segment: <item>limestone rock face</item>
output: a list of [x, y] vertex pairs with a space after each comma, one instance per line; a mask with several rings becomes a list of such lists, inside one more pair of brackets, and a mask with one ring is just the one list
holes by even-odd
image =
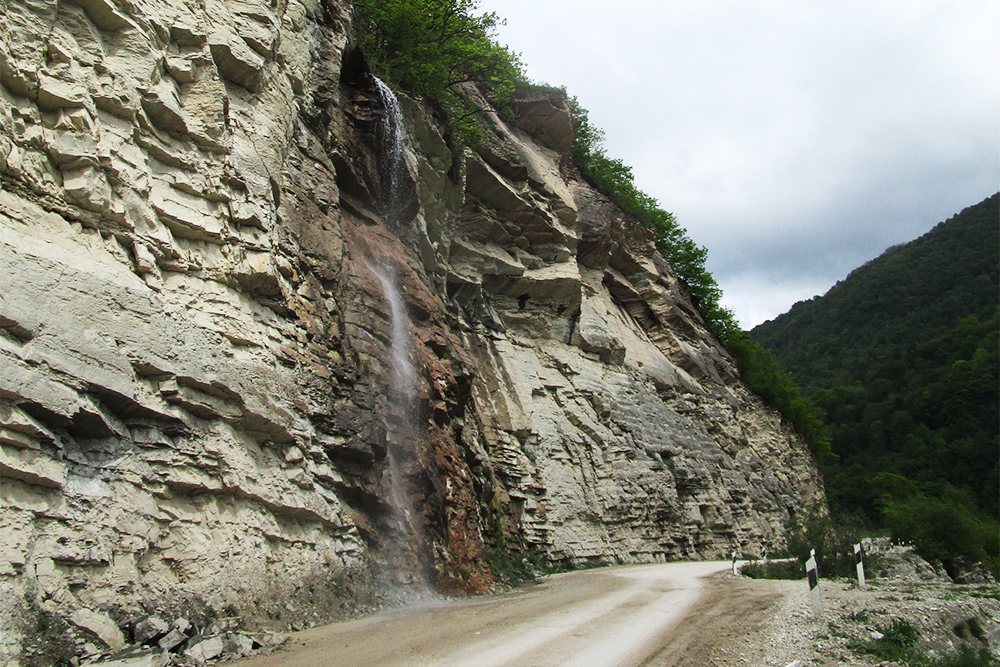
[[[344, 577], [426, 578], [439, 589], [487, 590], [495, 580], [483, 552], [504, 550], [575, 563], [717, 557], [735, 548], [751, 552], [778, 540], [788, 514], [824, 500], [815, 464], [801, 441], [741, 386], [731, 361], [706, 330], [683, 286], [655, 251], [652, 238], [575, 175], [566, 156], [577, 125], [563, 98], [547, 96], [515, 102], [516, 124], [485, 115], [486, 138], [474, 150], [456, 146], [427, 106], [404, 97], [405, 154], [399, 211], [382, 210], [376, 125], [384, 114], [362, 55], [352, 47], [350, 5], [332, 0], [0, 1], [0, 426], [0, 590], [79, 617], [182, 603], [276, 621], [280, 607], [317, 619], [337, 613]], [[409, 315], [410, 355], [418, 373], [414, 431], [406, 442], [391, 442], [390, 307], [371, 265], [392, 266]], [[0, 609], [0, 657], [14, 656], [19, 612]]]

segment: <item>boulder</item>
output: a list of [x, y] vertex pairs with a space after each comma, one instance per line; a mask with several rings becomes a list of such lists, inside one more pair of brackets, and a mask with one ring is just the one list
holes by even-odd
[[515, 124], [544, 145], [555, 150], [562, 155], [568, 154], [580, 125], [580, 121], [573, 113], [564, 95], [554, 95], [552, 96], [534, 96], [524, 99], [516, 99], [511, 102], [516, 114]]
[[81, 608], [71, 614], [69, 620], [74, 624], [94, 634], [112, 650], [119, 650], [125, 646], [125, 640], [124, 635], [112, 619], [106, 614], [85, 608]]
[[144, 619], [136, 624], [133, 633], [135, 642], [142, 644], [154, 642], [160, 639], [170, 631], [170, 625], [160, 617], [156, 616], [151, 616]]
[[223, 654], [225, 648], [225, 644], [223, 638], [219, 636], [213, 636], [205, 638], [193, 638], [189, 646], [184, 652], [184, 656], [190, 659], [197, 664], [202, 664]]
[[140, 655], [136, 655], [124, 658], [115, 659], [104, 661], [87, 663], [96, 667], [165, 667], [170, 664], [170, 655], [160, 652], [147, 652]]

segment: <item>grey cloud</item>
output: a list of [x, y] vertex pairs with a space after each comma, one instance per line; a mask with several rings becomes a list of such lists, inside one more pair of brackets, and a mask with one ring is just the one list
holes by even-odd
[[727, 294], [724, 299], [745, 327], [777, 315], [798, 300], [822, 292], [855, 267], [892, 245], [915, 238], [947, 217], [995, 192], [1000, 186], [1000, 50], [992, 37], [1000, 30], [1000, 5], [990, 0], [946, 4], [856, 0], [839, 3], [791, 3], [767, 0], [755, 3], [624, 0], [615, 4], [590, 0], [484, 0], [481, 9], [496, 11], [509, 21], [499, 38], [524, 55], [531, 76], [567, 87], [591, 113], [592, 122], [606, 131], [608, 153], [633, 166], [637, 184], [673, 212], [695, 241], [709, 249], [709, 267]]

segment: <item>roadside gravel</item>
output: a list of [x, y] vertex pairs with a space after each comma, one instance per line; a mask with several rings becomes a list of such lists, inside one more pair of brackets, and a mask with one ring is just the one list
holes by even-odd
[[[797, 661], [803, 665], [861, 667], [883, 667], [895, 664], [850, 649], [851, 641], [873, 640], [897, 619], [907, 621], [916, 629], [922, 646], [933, 656], [955, 649], [963, 642], [975, 648], [989, 647], [996, 659], [1000, 660], [1000, 592], [996, 585], [963, 586], [943, 582], [875, 581], [865, 591], [850, 582], [820, 581], [824, 610], [822, 618], [813, 618], [806, 581], [775, 581], [753, 580], [726, 575], [712, 579], [709, 599], [730, 595], [739, 607], [740, 589], [748, 588], [759, 594], [771, 592], [773, 601], [764, 614], [757, 614], [754, 607], [746, 607], [729, 626], [713, 621], [713, 616], [703, 607], [694, 610], [691, 616], [700, 615], [703, 624], [692, 644], [698, 650], [688, 650], [681, 660], [651, 664], [724, 667], [783, 667]], [[977, 639], [969, 629], [977, 625], [983, 637]]]

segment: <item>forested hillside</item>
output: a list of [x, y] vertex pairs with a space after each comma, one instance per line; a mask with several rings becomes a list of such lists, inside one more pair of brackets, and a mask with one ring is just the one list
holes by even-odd
[[878, 362], [895, 358], [909, 347], [944, 333], [969, 316], [981, 316], [997, 305], [998, 285], [998, 194], [935, 226], [929, 233], [907, 244], [896, 246], [856, 270], [821, 297], [795, 304], [789, 312], [752, 330], [753, 338], [775, 354], [807, 393], [830, 387]]
[[913, 242], [895, 247], [853, 272], [824, 296], [796, 304], [790, 312], [752, 330], [752, 337], [776, 355], [825, 415], [834, 458], [824, 463], [824, 474], [832, 510], [839, 519], [889, 527], [896, 535], [917, 541], [927, 553], [953, 569], [962, 561], [985, 560], [996, 566], [1000, 432], [998, 303], [1000, 252], [1000, 195], [995, 195], [940, 224]]

